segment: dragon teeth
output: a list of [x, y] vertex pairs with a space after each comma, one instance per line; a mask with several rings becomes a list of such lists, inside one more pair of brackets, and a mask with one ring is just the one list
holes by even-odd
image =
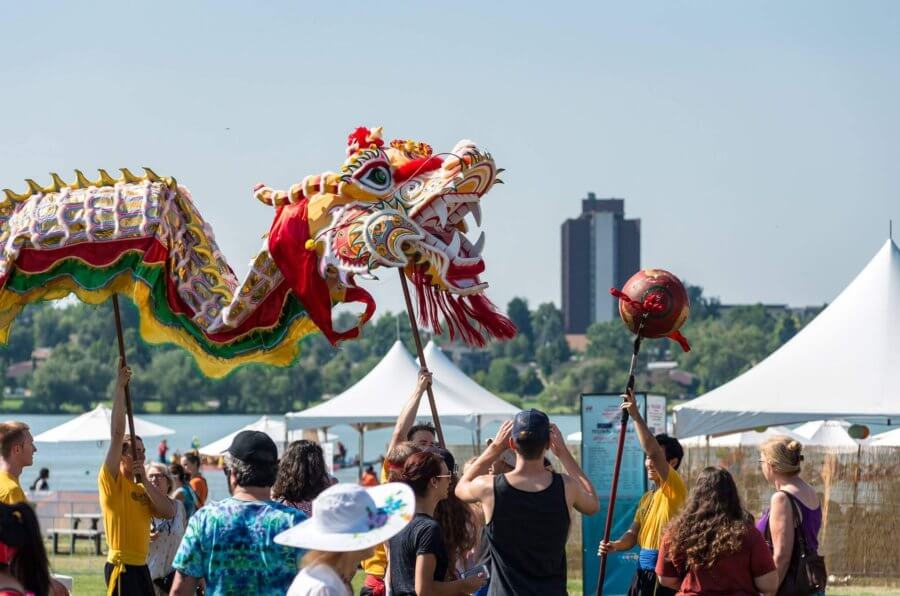
[[485, 244], [485, 233], [482, 231], [472, 248], [470, 256], [474, 257], [475, 256], [481, 255], [483, 249]]
[[474, 217], [476, 223], [479, 227], [481, 226], [482, 216], [480, 205], [476, 202], [469, 205], [469, 211]]

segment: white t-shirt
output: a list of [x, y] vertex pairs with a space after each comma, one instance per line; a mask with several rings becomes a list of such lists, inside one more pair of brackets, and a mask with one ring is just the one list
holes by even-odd
[[287, 596], [353, 596], [351, 592], [341, 578], [329, 565], [317, 564], [310, 567], [303, 568], [295, 578], [287, 592]]
[[158, 534], [156, 539], [150, 543], [147, 561], [151, 576], [154, 579], [165, 577], [173, 569], [172, 565], [174, 557], [184, 535], [187, 521], [185, 509], [181, 501], [175, 500], [176, 515], [171, 519], [152, 518], [153, 526]]

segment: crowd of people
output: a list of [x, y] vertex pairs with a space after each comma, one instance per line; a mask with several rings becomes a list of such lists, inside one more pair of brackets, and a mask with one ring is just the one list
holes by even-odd
[[[198, 455], [190, 453], [169, 464], [161, 443], [158, 461], [147, 461], [142, 439], [125, 434], [125, 389], [132, 373], [124, 366], [118, 374], [112, 411], [109, 447], [97, 478], [108, 551], [104, 571], [108, 595], [232, 595], [351, 596], [353, 576], [363, 571], [362, 596], [436, 595], [550, 596], [567, 594], [566, 546], [573, 514], [594, 515], [601, 508], [595, 488], [568, 449], [560, 431], [541, 410], [525, 410], [503, 424], [484, 450], [459, 469], [452, 453], [437, 444], [434, 426], [415, 423], [420, 401], [432, 378], [424, 371], [397, 421], [379, 471], [369, 466], [358, 484], [340, 484], [329, 474], [321, 446], [305, 439], [289, 444], [282, 455], [269, 435], [258, 431], [240, 431], [223, 457], [230, 497], [211, 502]], [[678, 471], [684, 453], [676, 438], [650, 432], [630, 391], [623, 400], [646, 456], [645, 465], [653, 489], [642, 498], [630, 527], [622, 536], [599, 545], [598, 555], [640, 549], [629, 595], [814, 593], [798, 572], [799, 559], [816, 558], [821, 510], [816, 492], [800, 478], [802, 445], [786, 438], [773, 438], [760, 448], [760, 466], [774, 490], [769, 507], [757, 521], [743, 507], [736, 484], [727, 469], [710, 467], [688, 481]], [[0, 427], [0, 594], [63, 595], [67, 589], [51, 575], [38, 522], [19, 483], [23, 468], [32, 465], [36, 450], [28, 426], [8, 421]]]

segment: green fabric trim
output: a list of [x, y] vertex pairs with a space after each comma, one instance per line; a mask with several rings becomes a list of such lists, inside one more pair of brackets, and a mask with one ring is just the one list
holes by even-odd
[[167, 302], [165, 268], [163, 264], [148, 264], [143, 261], [143, 253], [139, 251], [127, 251], [113, 264], [104, 268], [93, 267], [77, 259], [64, 259], [47, 271], [36, 274], [28, 274], [18, 269], [13, 270], [6, 283], [5, 289], [22, 295], [37, 288], [48, 286], [61, 277], [70, 277], [80, 286], [90, 291], [104, 290], [117, 276], [128, 271], [131, 276], [150, 288], [150, 305], [137, 305], [140, 317], [149, 312], [158, 323], [187, 332], [200, 348], [208, 354], [217, 358], [227, 359], [256, 351], [268, 351], [278, 348], [295, 320], [306, 315], [306, 311], [293, 293], [289, 294], [285, 307], [277, 325], [271, 328], [253, 332], [232, 343], [220, 344], [209, 341], [204, 333], [190, 318], [172, 311]]

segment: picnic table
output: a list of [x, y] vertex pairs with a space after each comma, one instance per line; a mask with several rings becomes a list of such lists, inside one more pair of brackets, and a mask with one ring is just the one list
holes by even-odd
[[[89, 512], [87, 513], [65, 513], [64, 517], [71, 520], [71, 528], [52, 528], [47, 531], [48, 537], [52, 538], [53, 542], [53, 550], [54, 554], [61, 554], [59, 550], [59, 540], [60, 536], [69, 536], [71, 541], [69, 554], [75, 554], [76, 540], [82, 538], [94, 541], [95, 551], [95, 555], [101, 555], [101, 538], [103, 534], [103, 530], [99, 529], [99, 523], [103, 516], [101, 512]], [[78, 527], [83, 522], [90, 522], [90, 528], [84, 527]]]

